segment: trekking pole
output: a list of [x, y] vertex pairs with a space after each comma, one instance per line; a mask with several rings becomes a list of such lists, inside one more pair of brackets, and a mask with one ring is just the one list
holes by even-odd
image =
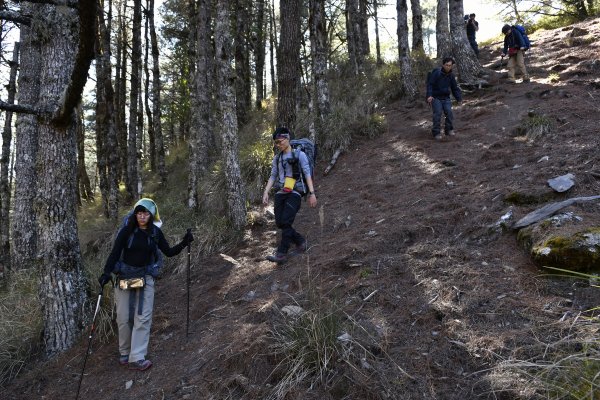
[[88, 344], [84, 360], [81, 374], [79, 382], [77, 391], [76, 400], [78, 400], [82, 381], [83, 380], [84, 372], [88, 356], [90, 351], [92, 340], [93, 335], [95, 331], [95, 323], [96, 319], [100, 306], [102, 295], [103, 287], [101, 287], [100, 293], [99, 293], [95, 310], [93, 317], [92, 323], [89, 336]]
[[[190, 278], [191, 250], [191, 245], [188, 241], [187, 250], [187, 304], [186, 327], [186, 338], [188, 337], [189, 333], [189, 323], [190, 301]], [[188, 236], [191, 232], [191, 228], [186, 229]]]

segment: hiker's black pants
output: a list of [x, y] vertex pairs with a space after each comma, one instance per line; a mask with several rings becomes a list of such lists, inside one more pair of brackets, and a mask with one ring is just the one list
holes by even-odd
[[277, 253], [287, 253], [292, 243], [299, 245], [303, 243], [305, 239], [292, 227], [295, 217], [301, 206], [301, 196], [296, 193], [275, 193], [274, 206], [275, 219], [277, 227], [282, 230], [282, 236], [281, 241], [277, 249]]

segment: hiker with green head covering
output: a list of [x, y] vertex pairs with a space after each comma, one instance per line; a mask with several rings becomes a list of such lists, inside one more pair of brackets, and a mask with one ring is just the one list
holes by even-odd
[[116, 237], [112, 250], [106, 262], [103, 273], [98, 280], [102, 287], [112, 280], [112, 274], [116, 275], [115, 286], [115, 298], [117, 306], [117, 318], [119, 342], [119, 365], [128, 365], [129, 369], [146, 370], [152, 366], [152, 362], [146, 358], [148, 349], [154, 299], [155, 281], [161, 266], [161, 253], [169, 257], [177, 255], [193, 240], [193, 235], [188, 231], [179, 244], [171, 247], [165, 238], [160, 228], [162, 224], [156, 203], [152, 199], [144, 198], [136, 203], [133, 209], [126, 218]]

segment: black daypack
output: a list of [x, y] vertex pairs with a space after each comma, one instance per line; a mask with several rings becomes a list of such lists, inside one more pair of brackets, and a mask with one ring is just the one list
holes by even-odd
[[[158, 276], [163, 263], [162, 253], [158, 250], [158, 228], [153, 224], [151, 224], [151, 230], [150, 234], [147, 234], [148, 241], [148, 245], [152, 250], [152, 255], [150, 264], [146, 268], [145, 273], [149, 274], [155, 278]], [[123, 253], [122, 251], [120, 259], [117, 264], [119, 264], [114, 272], [119, 273], [125, 278], [129, 278], [127, 271], [121, 270], [123, 266]], [[140, 230], [137, 226], [129, 235], [126, 248], [131, 248], [135, 234]], [[129, 220], [133, 214], [131, 210], [123, 219], [122, 224], [120, 229], [127, 229]]]
[[[309, 138], [302, 138], [298, 139], [294, 139], [290, 140], [290, 145], [292, 149], [293, 158], [286, 160], [292, 166], [293, 178], [297, 180], [294, 189], [304, 197], [308, 193], [305, 176], [299, 164], [299, 152], [304, 152], [308, 160], [310, 168], [310, 176], [314, 184], [314, 170], [317, 154], [317, 147]], [[277, 168], [282, 162], [282, 154], [277, 155]]]

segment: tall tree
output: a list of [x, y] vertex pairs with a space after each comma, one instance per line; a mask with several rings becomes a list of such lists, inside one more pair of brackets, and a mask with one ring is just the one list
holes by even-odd
[[162, 115], [161, 108], [162, 104], [161, 97], [160, 61], [159, 58], [160, 54], [158, 46], [158, 42], [155, 23], [154, 13], [155, 5], [154, 0], [149, 0], [149, 16], [150, 34], [152, 61], [152, 110], [153, 126], [155, 141], [157, 163], [159, 176], [164, 183], [166, 179], [165, 148], [162, 127], [162, 123], [161, 119]]
[[118, 179], [127, 182], [128, 178], [127, 156], [128, 154], [128, 134], [126, 114], [127, 74], [127, 62], [128, 32], [126, 22], [126, 0], [121, 0], [122, 8], [118, 7], [118, 28], [116, 38], [115, 89], [115, 95], [114, 100], [115, 106], [115, 120], [117, 136], [118, 173]]
[[450, 38], [449, 17], [449, 7], [448, 0], [437, 0], [436, 16], [436, 34], [437, 56], [438, 59], [442, 59], [447, 56], [450, 56], [452, 47]]
[[460, 81], [468, 83], [475, 83], [482, 71], [481, 66], [467, 39], [466, 32], [464, 25], [463, 0], [449, 0], [449, 9], [450, 29], [453, 54], [457, 65]]
[[278, 46], [277, 41], [277, 35], [275, 34], [276, 26], [276, 21], [274, 9], [274, 0], [269, 3], [270, 4], [269, 11], [269, 43], [270, 65], [271, 87], [271, 95], [276, 96], [278, 91], [277, 86], [277, 77], [275, 67], [275, 57], [277, 50]]
[[363, 58], [368, 56], [370, 53], [369, 28], [368, 29], [369, 9], [369, 0], [359, 0], [359, 10], [358, 8], [359, 23], [360, 47], [361, 55]]
[[330, 106], [329, 87], [326, 74], [327, 70], [327, 35], [325, 5], [325, 0], [310, 0], [309, 4], [310, 12], [309, 24], [310, 32], [312, 67], [313, 82], [316, 102], [317, 118], [315, 125], [318, 132], [322, 132], [324, 123], [330, 112]]
[[256, 97], [255, 105], [257, 109], [261, 108], [265, 93], [264, 92], [264, 83], [265, 51], [264, 19], [265, 11], [265, 0], [257, 0], [256, 3], [257, 8], [256, 17], [256, 40], [254, 44], [255, 66], [255, 75]]
[[139, 198], [138, 183], [139, 179], [138, 160], [138, 146], [139, 140], [138, 135], [142, 134], [138, 130], [138, 111], [140, 95], [141, 79], [140, 73], [142, 52], [141, 27], [141, 21], [142, 17], [141, 10], [141, 0], [133, 0], [133, 18], [132, 43], [131, 66], [129, 116], [129, 127], [127, 149], [127, 177], [126, 184], [129, 201]]
[[208, 167], [209, 150], [211, 141], [211, 124], [210, 120], [212, 87], [209, 78], [210, 72], [213, 68], [213, 54], [211, 40], [211, 23], [210, 0], [198, 0], [198, 10], [196, 54], [196, 66], [191, 95], [192, 107], [192, 121], [189, 144], [190, 154], [189, 158], [190, 170], [188, 184], [188, 208], [197, 209], [199, 205], [198, 196], [199, 180], [206, 174]]
[[219, 98], [220, 129], [222, 138], [222, 152], [227, 190], [228, 216], [235, 230], [240, 230], [244, 227], [246, 222], [245, 192], [239, 164], [237, 113], [235, 109], [236, 103], [234, 87], [234, 72], [231, 66], [232, 58], [230, 20], [229, 2], [217, 1], [217, 15], [215, 29], [215, 40]]
[[278, 68], [277, 79], [278, 97], [276, 121], [277, 126], [285, 126], [293, 131], [296, 123], [296, 112], [297, 100], [299, 96], [300, 80], [300, 55], [301, 33], [301, 21], [300, 8], [302, 4], [302, 0], [289, 0], [281, 3], [280, 6], [281, 29], [279, 46], [277, 54], [277, 62]]
[[424, 54], [423, 35], [423, 17], [421, 7], [420, 0], [411, 0], [412, 22], [412, 49], [414, 53]]
[[[12, 235], [11, 264], [14, 269], [32, 268], [36, 259], [37, 243], [36, 215], [33, 208], [37, 182], [35, 163], [37, 157], [39, 124], [36, 116], [32, 114], [18, 113], [16, 120], [15, 182], [14, 201], [14, 210], [12, 220]], [[38, 105], [40, 91], [40, 83], [41, 65], [40, 61], [41, 39], [39, 30], [41, 25], [33, 24], [32, 26], [22, 25], [20, 31], [21, 55], [17, 97], [18, 104]], [[41, 8], [29, 3], [22, 3], [21, 10], [23, 14], [31, 15], [33, 20], [40, 21]]]
[[236, 23], [235, 30], [235, 37], [234, 41], [235, 45], [235, 67], [237, 79], [235, 80], [236, 98], [236, 106], [238, 122], [240, 127], [244, 125], [248, 119], [252, 102], [251, 99], [251, 73], [249, 48], [247, 34], [250, 24], [250, 20], [248, 11], [250, 7], [250, 0], [236, 0], [236, 6], [235, 19]]
[[417, 95], [417, 85], [412, 70], [410, 55], [408, 38], [407, 5], [407, 0], [397, 0], [397, 31], [398, 43], [399, 61], [401, 72], [403, 91], [410, 99]]
[[[12, 111], [7, 111], [5, 115], [5, 124], [2, 133], [2, 152], [0, 160], [0, 220], [4, 221], [0, 226], [0, 270], [10, 269], [10, 259], [9, 214], [11, 199], [11, 190], [9, 182], [10, 161], [10, 157], [12, 137], [12, 119], [13, 115]], [[20, 42], [15, 42], [13, 50], [13, 56], [10, 62], [10, 72], [7, 90], [8, 92], [7, 103], [11, 105], [14, 104], [16, 92], [16, 80], [19, 61]]]
[[39, 294], [44, 320], [44, 339], [47, 355], [52, 356], [69, 348], [75, 344], [83, 327], [86, 299], [86, 281], [83, 273], [76, 221], [76, 154], [74, 110], [80, 99], [94, 51], [96, 19], [96, 0], [81, 0], [77, 11], [71, 8], [66, 10], [55, 6], [43, 6], [45, 36], [41, 46], [40, 103], [44, 105], [44, 109], [54, 109], [52, 118], [43, 118], [39, 125], [37, 164], [37, 175], [44, 178], [38, 180], [34, 206], [38, 224], [38, 245], [40, 277]]
[[381, 55], [381, 50], [379, 33], [379, 29], [378, 6], [378, 2], [377, 0], [373, 0], [373, 9], [375, 28], [376, 50], [376, 64], [379, 66], [383, 65], [383, 61]]
[[351, 70], [357, 76], [363, 69], [363, 56], [361, 35], [360, 26], [360, 20], [358, 6], [358, 0], [346, 0], [346, 43], [348, 51], [349, 62]]
[[93, 199], [93, 193], [90, 180], [86, 170], [85, 155], [85, 128], [83, 120], [83, 110], [81, 106], [77, 110], [76, 137], [77, 153], [77, 202], [78, 206], [82, 206], [83, 200], [87, 201]]

